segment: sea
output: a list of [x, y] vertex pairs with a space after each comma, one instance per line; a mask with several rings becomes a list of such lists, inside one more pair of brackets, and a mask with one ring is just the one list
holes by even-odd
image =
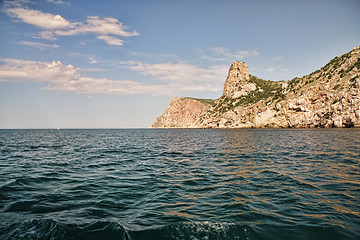
[[209, 240], [214, 239], [244, 239], [248, 240], [263, 239], [310, 239], [323, 240], [360, 239], [360, 129], [141, 129], [60, 129], [0, 130], [0, 239], [116, 239], [120, 240], [169, 239]]

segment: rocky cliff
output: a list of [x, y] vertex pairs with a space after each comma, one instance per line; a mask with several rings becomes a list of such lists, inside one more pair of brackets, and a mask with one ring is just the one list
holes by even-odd
[[242, 62], [234, 62], [230, 67], [228, 76], [225, 82], [222, 96], [215, 100], [187, 98], [173, 98], [164, 114], [156, 119], [152, 127], [157, 128], [161, 127], [166, 128], [249, 128], [254, 127], [259, 128], [270, 127], [281, 128], [294, 127], [298, 128], [303, 127], [360, 127], [360, 47], [356, 47], [348, 53], [333, 59], [324, 67], [308, 75], [288, 81], [266, 81], [250, 75], [246, 64]]
[[201, 126], [200, 117], [208, 111], [211, 107], [213, 100], [198, 99], [192, 98], [186, 98], [176, 97], [171, 99], [170, 103], [168, 107], [163, 114], [163, 115], [156, 119], [156, 120], [151, 127], [158, 128], [198, 128]]

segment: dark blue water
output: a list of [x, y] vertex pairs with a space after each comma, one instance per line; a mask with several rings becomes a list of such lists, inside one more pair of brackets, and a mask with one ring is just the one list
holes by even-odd
[[312, 130], [148, 130], [0, 130], [0, 239], [199, 239], [360, 239], [360, 129]]

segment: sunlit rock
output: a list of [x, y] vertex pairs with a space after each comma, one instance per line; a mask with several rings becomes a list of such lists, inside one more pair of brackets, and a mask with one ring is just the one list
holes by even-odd
[[253, 127], [262, 128], [267, 127], [276, 128], [293, 127], [297, 128], [310, 127], [335, 127], [339, 128], [346, 127], [360, 127], [360, 47], [356, 47], [348, 53], [333, 59], [322, 68], [308, 75], [288, 81], [266, 81], [250, 75], [247, 65], [243, 62], [235, 62], [231, 65], [225, 82], [222, 96], [215, 100], [184, 98], [174, 98], [170, 103], [164, 114], [155, 121], [152, 127], [179, 128], [249, 128]]

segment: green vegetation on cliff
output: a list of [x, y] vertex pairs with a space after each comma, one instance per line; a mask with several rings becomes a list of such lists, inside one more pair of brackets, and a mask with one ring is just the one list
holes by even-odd
[[213, 105], [215, 101], [216, 100], [210, 99], [205, 99], [195, 98], [189, 97], [185, 97], [185, 99], [190, 99], [198, 101], [204, 104], [211, 105]]
[[254, 104], [262, 100], [271, 101], [275, 101], [279, 99], [284, 99], [285, 95], [282, 92], [282, 82], [273, 81], [260, 79], [254, 76], [250, 75], [249, 83], [253, 83], [256, 85], [256, 89], [252, 91], [245, 95], [241, 96], [237, 98], [231, 98], [223, 96], [216, 100], [213, 104], [213, 112], [218, 112], [223, 113], [240, 106], [246, 107], [252, 104]]
[[[271, 81], [258, 78], [249, 74], [248, 69], [245, 63], [234, 62], [230, 67], [228, 77], [225, 81], [223, 95], [215, 100], [186, 97], [199, 102], [201, 107], [207, 110], [195, 119], [193, 126], [205, 128], [280, 127], [343, 127], [360, 126], [359, 90], [360, 86], [360, 47], [356, 47], [350, 52], [335, 58], [330, 61], [322, 68], [302, 77], [296, 77], [288, 81]], [[183, 115], [188, 118], [189, 112]], [[184, 125], [174, 124], [178, 127]]]
[[[296, 77], [289, 81], [276, 81], [264, 80], [254, 76], [250, 75], [248, 82], [256, 85], [256, 89], [248, 93], [237, 98], [231, 98], [223, 95], [218, 99], [214, 100], [210, 99], [204, 99], [190, 98], [212, 106], [211, 112], [216, 115], [222, 114], [239, 106], [246, 107], [264, 100], [265, 103], [278, 102], [287, 98], [289, 91], [297, 95], [301, 95], [304, 87], [319, 80], [328, 81], [335, 76], [343, 77], [343, 76], [354, 68], [360, 69], [360, 58], [353, 64], [345, 69], [341, 67], [352, 55], [348, 53], [338, 57], [336, 57], [322, 68], [308, 75], [301, 77]], [[238, 89], [241, 89], [242, 85], [237, 85]], [[283, 89], [283, 84], [288, 85]]]

